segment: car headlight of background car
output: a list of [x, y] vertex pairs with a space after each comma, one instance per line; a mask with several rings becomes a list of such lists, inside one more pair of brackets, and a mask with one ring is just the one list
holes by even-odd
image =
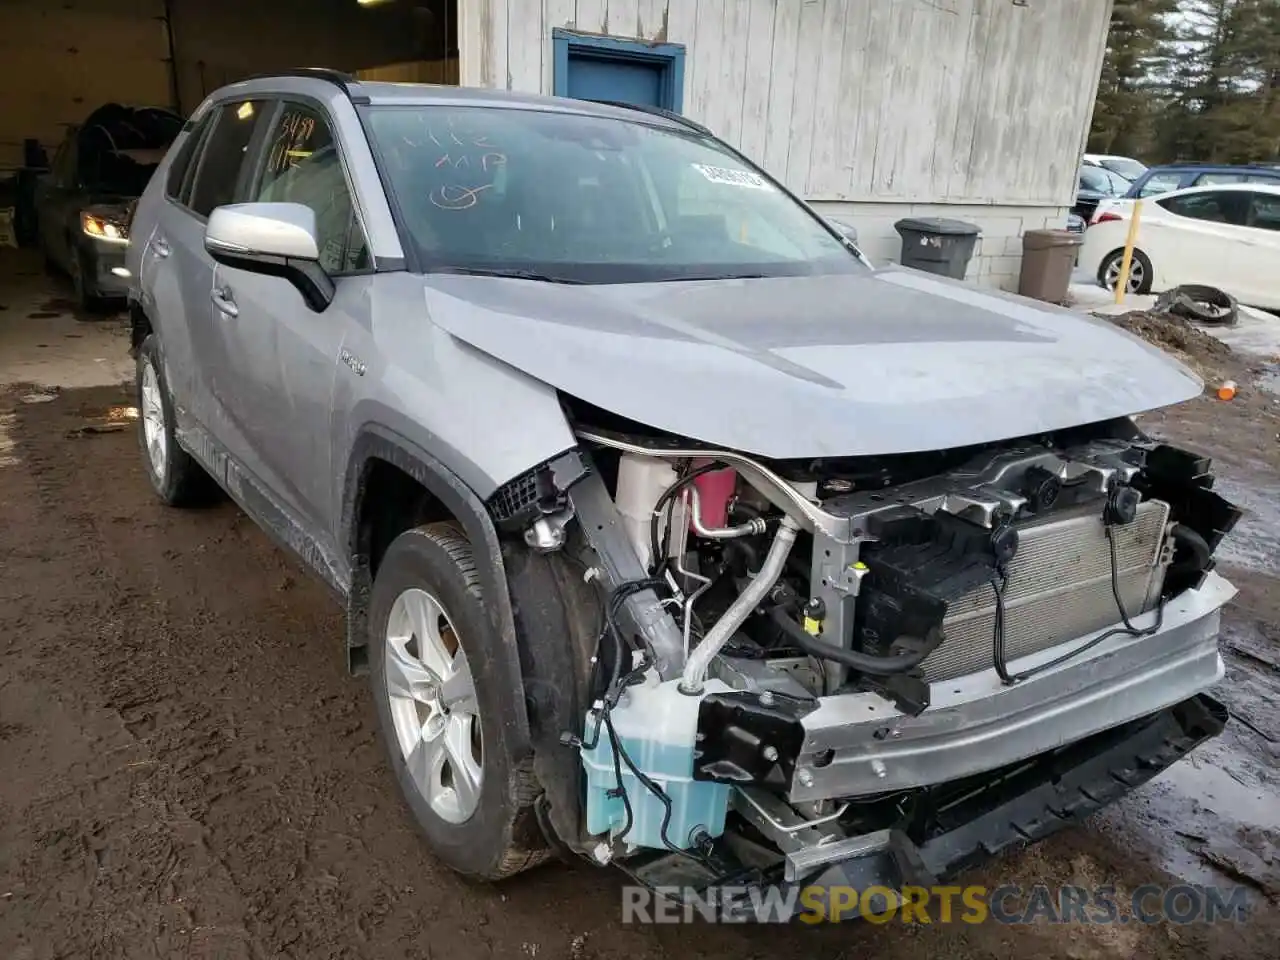
[[88, 236], [104, 242], [124, 244], [128, 244], [128, 229], [125, 216], [123, 212], [118, 215], [112, 215], [100, 211], [94, 212], [85, 210], [80, 213], [81, 230]]

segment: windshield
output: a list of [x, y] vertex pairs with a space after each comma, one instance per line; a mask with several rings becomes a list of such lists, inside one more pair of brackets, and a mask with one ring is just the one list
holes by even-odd
[[1119, 157], [1107, 157], [1100, 161], [1104, 167], [1120, 175], [1130, 182], [1134, 181], [1148, 169], [1145, 165], [1138, 161], [1129, 158]]
[[1117, 174], [1102, 167], [1085, 165], [1080, 168], [1080, 188], [1109, 196], [1122, 196], [1130, 186], [1129, 182]]
[[79, 133], [80, 173], [82, 181], [90, 190], [136, 197], [142, 193], [169, 146], [180, 131], [183, 121], [176, 115], [165, 110], [148, 108], [132, 109], [112, 104], [97, 110]]
[[428, 271], [494, 272], [582, 283], [602, 283], [808, 275], [866, 270], [845, 244], [795, 200], [719, 144], [701, 135], [643, 123], [554, 112], [483, 107], [391, 106], [371, 108], [369, 126], [395, 196], [399, 216]]

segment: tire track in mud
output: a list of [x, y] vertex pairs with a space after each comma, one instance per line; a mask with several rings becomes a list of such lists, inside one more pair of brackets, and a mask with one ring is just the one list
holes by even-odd
[[[68, 437], [68, 431], [122, 399], [120, 390], [67, 391], [52, 402], [18, 408], [15, 464], [0, 468], [0, 556], [8, 558], [0, 586], [0, 732], [0, 758], [9, 780], [0, 786], [0, 896], [0, 956], [28, 948], [32, 957], [449, 957], [535, 957], [586, 960], [699, 956], [707, 958], [998, 957], [1024, 956], [1225, 958], [1269, 955], [1263, 931], [982, 926], [791, 928], [623, 925], [619, 873], [551, 866], [497, 888], [464, 883], [434, 861], [417, 836], [387, 775], [364, 682], [345, 676], [341, 613], [328, 594], [227, 502], [197, 511], [170, 511], [151, 499], [130, 432]], [[994, 863], [968, 879], [989, 885], [1122, 878], [1130, 888], [1153, 878], [1151, 871], [1134, 871], [1128, 853], [1087, 828]]]

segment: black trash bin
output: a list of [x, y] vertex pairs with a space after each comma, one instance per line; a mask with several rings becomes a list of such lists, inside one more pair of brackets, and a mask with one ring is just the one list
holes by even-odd
[[895, 228], [902, 238], [901, 265], [957, 279], [963, 279], [981, 230], [977, 225], [962, 221], [944, 218], [905, 218], [896, 222]]

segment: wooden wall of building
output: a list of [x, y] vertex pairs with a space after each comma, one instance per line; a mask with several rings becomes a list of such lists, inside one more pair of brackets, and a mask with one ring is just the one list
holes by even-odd
[[552, 92], [552, 28], [686, 45], [684, 112], [746, 152], [798, 192], [812, 200], [1065, 206], [1075, 194], [1078, 163], [1096, 94], [1112, 0], [557, 0], [458, 0], [462, 84], [547, 93]]

